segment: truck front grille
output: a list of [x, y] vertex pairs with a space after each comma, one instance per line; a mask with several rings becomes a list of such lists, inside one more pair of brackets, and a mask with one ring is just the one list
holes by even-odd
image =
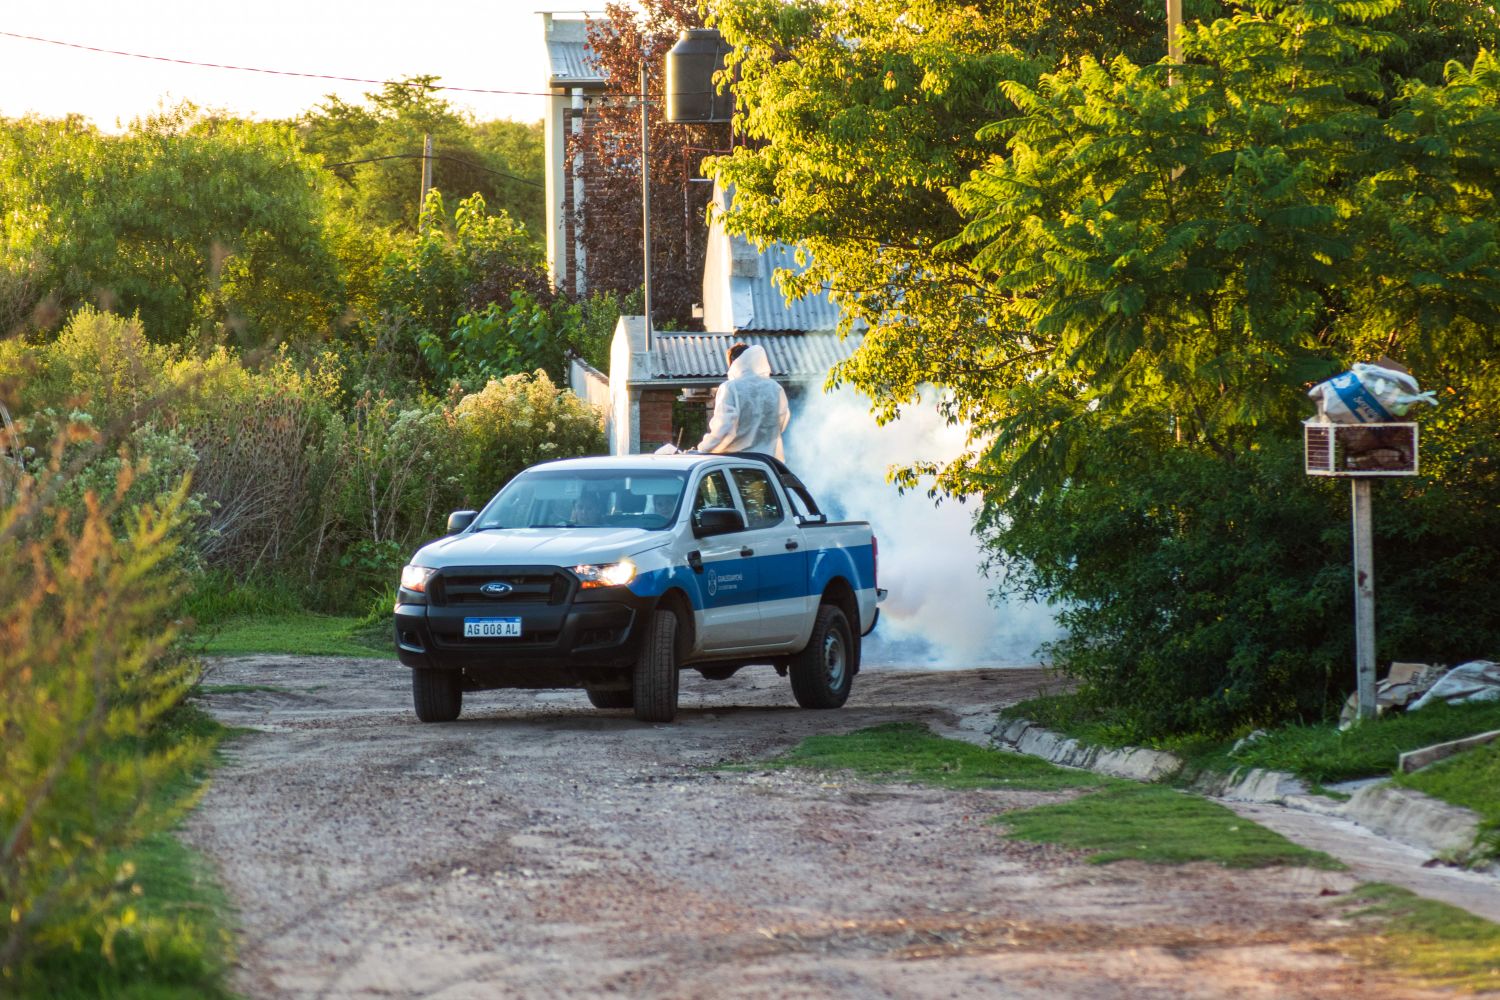
[[[439, 573], [428, 586], [429, 600], [437, 606], [502, 605], [509, 603], [560, 604], [567, 600], [573, 579], [559, 570], [528, 568], [523, 571], [501, 568], [482, 571], [466, 568], [455, 574]], [[481, 589], [491, 583], [507, 584], [512, 589], [502, 594], [487, 594]]]

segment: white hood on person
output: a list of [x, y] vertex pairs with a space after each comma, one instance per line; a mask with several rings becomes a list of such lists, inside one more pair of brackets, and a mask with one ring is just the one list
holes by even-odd
[[781, 437], [789, 419], [789, 409], [785, 393], [779, 384], [772, 379], [769, 359], [763, 346], [755, 345], [742, 352], [729, 367], [727, 380], [717, 388], [713, 413], [707, 432], [697, 446], [699, 452], [725, 453], [749, 451], [770, 454], [779, 459], [784, 458]]

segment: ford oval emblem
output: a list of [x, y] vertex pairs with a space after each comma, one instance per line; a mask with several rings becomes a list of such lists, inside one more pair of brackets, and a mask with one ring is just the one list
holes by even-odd
[[503, 581], [492, 581], [484, 584], [480, 588], [480, 593], [486, 596], [495, 597], [501, 597], [511, 593], [514, 589], [512, 585]]

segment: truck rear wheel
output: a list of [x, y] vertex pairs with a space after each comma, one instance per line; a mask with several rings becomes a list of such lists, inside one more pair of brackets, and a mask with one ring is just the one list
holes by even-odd
[[792, 658], [789, 671], [793, 694], [799, 706], [809, 709], [834, 709], [845, 705], [851, 689], [853, 676], [852, 662], [853, 644], [850, 628], [843, 612], [833, 605], [823, 605], [819, 607], [809, 644]]
[[677, 617], [672, 610], [658, 608], [647, 625], [647, 632], [638, 658], [633, 668], [631, 693], [635, 718], [648, 722], [671, 722], [675, 717], [678, 699], [678, 674], [676, 654]]
[[593, 706], [600, 709], [624, 709], [633, 707], [633, 692], [629, 689], [609, 689], [585, 688], [587, 696]]
[[418, 719], [423, 722], [448, 722], [459, 718], [462, 706], [462, 677], [458, 670], [412, 669], [412, 684], [414, 708]]

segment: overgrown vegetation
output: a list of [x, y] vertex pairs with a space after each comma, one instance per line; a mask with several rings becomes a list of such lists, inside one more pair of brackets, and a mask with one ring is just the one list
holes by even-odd
[[150, 481], [150, 464], [122, 447], [117, 461], [83, 490], [70, 489], [113, 439], [83, 421], [61, 423], [40, 457], [26, 458], [12, 427], [0, 432], [0, 486], [7, 501], [0, 515], [0, 557], [8, 568], [0, 584], [0, 734], [0, 838], [0, 983], [8, 990], [26, 982], [51, 982], [67, 956], [89, 956], [70, 968], [115, 970], [153, 954], [182, 962], [165, 976], [212, 984], [218, 976], [224, 942], [202, 938], [212, 922], [182, 914], [175, 891], [158, 892], [141, 871], [142, 857], [174, 849], [161, 837], [194, 801], [192, 775], [200, 773], [217, 737], [214, 729], [173, 713], [197, 677], [197, 664], [177, 651], [171, 613], [188, 572], [176, 554], [190, 513], [186, 480], [163, 484], [164, 492], [141, 502], [132, 500], [135, 485]]
[[711, 163], [719, 179], [737, 185], [728, 227], [753, 239], [798, 242], [811, 264], [789, 290], [828, 283], [850, 322], [869, 326], [860, 351], [833, 376], [866, 392], [884, 417], [916, 404], [923, 384], [941, 386], [943, 412], [971, 429], [971, 450], [957, 460], [903, 470], [908, 485], [929, 473], [943, 492], [982, 497], [978, 526], [1010, 592], [1055, 601], [1068, 632], [1050, 655], [1133, 742], [1317, 719], [1336, 709], [1352, 682], [1349, 604], [1346, 490], [1302, 475], [1297, 459], [1307, 386], [1356, 362], [1390, 354], [1440, 394], [1441, 408], [1423, 420], [1422, 478], [1381, 485], [1378, 513], [1380, 659], [1462, 661], [1500, 648], [1500, 552], [1477, 541], [1500, 533], [1500, 374], [1492, 332], [1500, 318], [1500, 253], [1494, 183], [1500, 127], [1500, 15], [1472, 4], [1286, 0], [1187, 5], [1182, 66], [1165, 65], [1161, 14], [1109, 3], [1066, 9], [907, 4], [897, 18], [881, 0], [796, 4], [717, 0], [710, 9], [734, 46], [745, 144]]

